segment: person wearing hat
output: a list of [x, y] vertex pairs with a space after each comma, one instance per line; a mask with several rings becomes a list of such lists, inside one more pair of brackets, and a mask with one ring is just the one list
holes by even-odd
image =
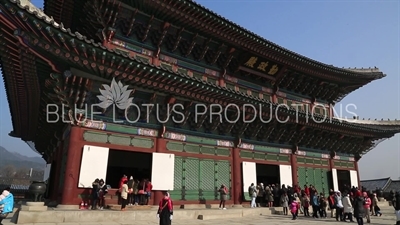
[[171, 225], [171, 222], [173, 218], [173, 203], [168, 192], [166, 192], [164, 193], [164, 197], [159, 203], [159, 207], [157, 213], [157, 217], [159, 220], [159, 224], [162, 225]]

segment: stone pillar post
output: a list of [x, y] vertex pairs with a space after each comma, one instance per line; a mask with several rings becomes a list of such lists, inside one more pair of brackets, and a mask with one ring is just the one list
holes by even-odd
[[242, 174], [241, 169], [240, 150], [237, 148], [233, 148], [232, 151], [232, 169], [231, 173], [233, 174], [232, 185], [232, 197], [235, 205], [237, 205], [241, 204], [243, 199], [242, 192]]
[[65, 167], [64, 183], [63, 187], [62, 192], [61, 204], [66, 205], [76, 205], [80, 203], [75, 201], [78, 199], [78, 193], [76, 193], [78, 186], [79, 173], [80, 165], [82, 154], [83, 147], [82, 136], [82, 129], [73, 125], [70, 132], [69, 147], [67, 152], [66, 169]]
[[[156, 152], [159, 153], [165, 153], [167, 152], [166, 147], [166, 140], [162, 137], [158, 137], [156, 140]], [[152, 192], [153, 198], [153, 205], [158, 205], [161, 200], [162, 200], [163, 196], [163, 191], [161, 190], [156, 190]], [[166, 189], [165, 191], [167, 191]]]

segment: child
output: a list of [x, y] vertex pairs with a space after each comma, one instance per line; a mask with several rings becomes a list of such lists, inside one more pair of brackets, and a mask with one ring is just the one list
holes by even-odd
[[303, 201], [304, 215], [305, 217], [309, 217], [310, 216], [309, 211], [310, 201], [309, 197], [305, 194], [303, 196]]
[[326, 218], [327, 216], [326, 209], [328, 204], [326, 198], [322, 195], [320, 199], [320, 217], [322, 218]]
[[290, 205], [290, 208], [292, 216], [292, 220], [296, 220], [297, 218], [297, 214], [299, 206], [299, 203], [295, 200], [294, 199]]

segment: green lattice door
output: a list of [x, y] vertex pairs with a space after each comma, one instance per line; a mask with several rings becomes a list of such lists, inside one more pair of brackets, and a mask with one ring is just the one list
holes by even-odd
[[184, 199], [183, 194], [183, 162], [182, 157], [176, 156], [175, 155], [174, 174], [174, 190], [170, 191], [170, 196], [171, 194], [172, 199], [176, 200], [180, 200]]
[[301, 188], [305, 185], [307, 184], [307, 178], [306, 180], [307, 175], [306, 168], [304, 167], [298, 167], [297, 170], [298, 182]]
[[200, 188], [199, 192], [200, 190], [199, 197], [200, 195], [200, 200], [209, 200], [214, 199], [216, 198], [215, 181], [215, 164], [214, 160], [201, 160], [200, 163], [200, 180], [199, 178], [200, 184], [199, 183]]
[[328, 173], [328, 169], [322, 169], [322, 178], [323, 188], [323, 192], [326, 196], [329, 195], [329, 182]]
[[312, 168], [298, 167], [297, 172], [298, 177], [298, 181], [301, 187], [305, 185], [309, 186], [311, 184], [315, 186], [319, 193], [322, 193], [327, 194], [329, 190], [328, 183], [328, 170], [319, 168]]
[[[227, 198], [228, 199], [230, 199], [231, 187], [231, 166], [229, 162], [230, 161], [216, 161], [215, 183], [215, 187], [219, 188], [221, 185], [222, 184], [223, 184], [228, 188], [229, 192]], [[218, 193], [215, 194], [218, 196]]]
[[317, 191], [320, 193], [323, 191], [322, 177], [321, 173], [322, 173], [321, 169], [317, 168], [314, 168], [314, 185]]
[[314, 173], [314, 169], [312, 168], [306, 168], [306, 184], [308, 185], [312, 184], [310, 185], [315, 185]]
[[174, 200], [213, 200], [218, 199], [219, 194], [217, 191], [221, 184], [225, 184], [230, 190], [231, 182], [231, 169], [229, 161], [202, 160], [195, 158], [188, 158], [176, 156], [175, 159], [174, 184], [174, 190], [170, 192], [171, 196]]
[[199, 191], [200, 171], [199, 166], [200, 162], [199, 159], [193, 158], [187, 158], [183, 159], [183, 172], [184, 170], [183, 182], [184, 196], [185, 200], [199, 200]]

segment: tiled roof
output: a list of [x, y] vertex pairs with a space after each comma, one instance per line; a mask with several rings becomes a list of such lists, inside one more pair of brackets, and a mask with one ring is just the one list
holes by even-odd
[[0, 191], [8, 187], [12, 188], [11, 189], [11, 193], [13, 191], [27, 191], [29, 189], [29, 185], [13, 185], [15, 184], [10, 185], [6, 185], [0, 184]]
[[389, 191], [394, 190], [396, 193], [396, 191], [400, 191], [400, 180], [391, 180], [390, 184], [386, 187], [385, 192], [391, 192]]
[[0, 178], [0, 191], [8, 187], [10, 187], [13, 192], [13, 190], [15, 191], [28, 190], [31, 183], [31, 180], [27, 179], [23, 179], [5, 178]]
[[361, 185], [369, 191], [374, 191], [378, 188], [379, 189], [383, 189], [384, 191], [386, 187], [387, 187], [391, 180], [389, 176], [388, 178], [377, 179], [361, 181]]

